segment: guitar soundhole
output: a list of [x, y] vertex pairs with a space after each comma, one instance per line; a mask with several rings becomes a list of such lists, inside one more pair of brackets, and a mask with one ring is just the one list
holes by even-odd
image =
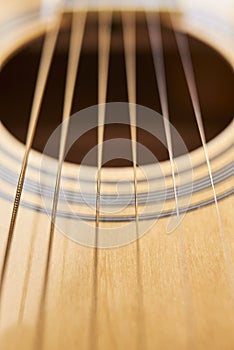
[[[208, 141], [214, 138], [229, 124], [233, 117], [233, 98], [232, 93], [234, 85], [232, 70], [228, 63], [215, 50], [199, 40], [189, 37], [189, 42], [201, 105], [206, 137]], [[43, 40], [43, 35], [35, 40], [27, 43], [16, 52], [8, 61], [3, 68], [0, 75], [0, 118], [9, 131], [20, 141], [25, 142], [26, 134]], [[201, 142], [178, 51], [172, 29], [166, 26], [162, 19], [162, 32], [166, 70], [170, 117], [171, 121], [182, 137], [189, 151], [193, 150], [201, 146]], [[63, 20], [44, 98], [34, 141], [33, 148], [42, 152], [48, 139], [53, 131], [61, 122], [69, 42], [71, 15], [65, 14]], [[72, 110], [72, 114], [97, 103], [98, 50], [97, 43], [97, 14], [89, 13], [87, 22]], [[148, 107], [161, 113], [158, 91], [155, 76], [151, 48], [145, 18], [142, 14], [137, 14], [137, 104]], [[127, 92], [123, 42], [123, 30], [119, 13], [115, 13], [113, 21], [110, 60], [107, 102], [127, 102]], [[81, 137], [74, 145], [67, 156], [68, 161], [80, 163], [89, 150], [97, 144], [97, 129], [93, 129]], [[167, 151], [161, 143], [148, 133], [140, 129], [138, 131], [138, 141], [150, 150], [161, 161], [168, 158]], [[105, 131], [105, 140], [119, 137], [130, 139], [129, 125], [108, 124]], [[129, 166], [132, 162], [122, 159], [109, 161], [105, 166]], [[50, 155], [57, 156], [56, 152]]]

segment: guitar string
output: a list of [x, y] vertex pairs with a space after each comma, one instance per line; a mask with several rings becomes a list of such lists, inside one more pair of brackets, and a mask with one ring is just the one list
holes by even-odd
[[135, 211], [136, 221], [138, 224], [138, 214], [137, 175], [137, 148], [136, 141], [137, 143], [136, 118], [136, 81], [136, 38], [135, 17], [135, 13], [130, 15], [128, 13], [122, 12], [123, 26], [124, 49], [125, 53], [125, 61], [127, 80], [127, 84], [129, 107], [130, 127], [131, 141], [132, 157], [133, 169], [134, 181]]
[[[35, 99], [37, 102], [32, 110], [33, 111], [30, 118], [30, 125], [28, 131], [26, 146], [26, 153], [28, 149], [28, 151], [22, 164], [22, 175], [20, 176], [21, 180], [17, 186], [16, 196], [14, 205], [15, 210], [12, 214], [11, 224], [8, 236], [9, 245], [6, 251], [6, 256], [4, 257], [5, 265], [3, 265], [2, 277], [1, 280], [4, 281], [4, 277], [5, 271], [7, 264], [8, 254], [13, 236], [16, 219], [22, 191], [28, 159], [29, 153], [31, 149], [36, 127], [38, 117], [41, 103], [43, 95], [44, 89], [40, 88], [40, 93], [36, 91], [38, 91], [40, 86], [45, 86], [47, 78], [48, 71], [46, 75], [44, 72], [44, 79], [40, 78], [45, 81], [42, 83], [37, 82], [36, 85], [35, 95]], [[198, 113], [198, 120], [197, 120], [199, 131], [201, 135], [202, 142], [205, 142], [203, 146], [205, 153], [211, 182], [214, 193], [215, 204], [219, 222], [219, 227], [222, 228], [221, 232], [223, 238], [223, 231], [221, 219], [216, 193], [214, 186], [212, 174], [206, 145], [204, 130], [198, 100], [197, 101], [196, 87], [193, 85], [194, 81], [189, 78], [188, 80], [188, 72], [186, 78], [190, 83], [190, 88], [190, 94], [194, 104], [195, 113]], [[57, 35], [56, 31], [52, 31], [47, 35], [46, 40], [45, 46], [43, 50], [44, 51], [46, 46], [47, 47], [47, 65], [43, 64], [43, 70], [45, 70], [46, 65], [49, 72], [50, 61], [48, 51], [53, 57], [53, 45], [55, 46]], [[135, 199], [136, 221], [138, 221], [138, 216], [137, 193], [137, 179], [136, 174], [137, 160], [135, 147], [134, 146], [133, 157], [134, 179], [135, 195]], [[170, 151], [169, 152], [169, 157], [171, 157], [173, 162], [173, 154], [171, 140], [169, 123], [165, 123], [166, 138], [169, 139], [168, 147]], [[100, 146], [101, 151], [98, 151], [98, 169], [100, 169], [100, 173], [98, 172], [97, 190], [97, 194], [99, 193], [100, 198], [101, 176], [101, 167], [99, 168], [100, 161], [103, 150]], [[160, 95], [162, 106], [162, 110], [167, 111], [167, 112], [164, 116], [168, 114], [168, 106], [165, 106], [166, 100], [167, 99], [164, 94]], [[136, 122], [136, 113], [133, 107], [130, 111], [130, 118]], [[136, 128], [134, 128], [131, 131], [131, 140], [136, 142]], [[103, 136], [98, 135], [98, 138], [103, 140], [104, 132], [104, 127], [103, 130], [98, 132]], [[173, 184], [175, 181], [175, 199], [177, 196], [175, 174], [174, 170], [174, 175]], [[134, 96], [132, 88], [128, 87], [129, 90], [129, 96], [133, 97]], [[188, 61], [186, 61], [186, 65], [187, 69], [183, 68], [190, 73], [191, 73], [189, 66]], [[128, 85], [132, 80], [132, 72], [127, 74], [131, 76], [130, 80], [128, 75]], [[64, 135], [62, 143], [66, 144], [66, 140], [65, 142], [67, 131]], [[43, 53], [40, 65], [42, 67], [42, 61], [46, 60]], [[105, 112], [99, 112], [101, 116], [100, 119], [104, 118]], [[177, 215], [179, 215], [178, 199], [176, 199], [177, 203]], [[133, 71], [132, 66], [130, 69], [128, 64], [127, 70]], [[162, 81], [160, 82], [164, 87], [161, 88], [165, 91], [165, 87]], [[73, 95], [69, 89], [68, 93], [66, 88], [66, 93]], [[67, 109], [65, 106], [64, 110], [68, 111], [69, 109], [66, 103]], [[183, 51], [185, 46], [180, 42]], [[57, 208], [55, 208], [55, 212], [54, 219], [56, 218], [56, 214]], [[184, 61], [187, 56], [183, 54], [183, 59]], [[125, 38], [125, 41], [129, 42], [129, 38]], [[67, 98], [72, 100], [72, 95]], [[59, 173], [59, 177], [61, 177], [61, 170]], [[39, 73], [38, 77], [40, 77], [42, 73]], [[58, 195], [54, 198], [58, 200]], [[124, 37], [129, 36], [129, 30], [127, 35]], [[2, 289], [2, 281], [1, 283], [0, 288]], [[195, 91], [195, 95], [191, 93]], [[133, 99], [129, 99], [130, 101], [134, 101]], [[59, 185], [57, 190], [59, 193]], [[17, 197], [18, 192], [20, 197]], [[36, 97], [40, 95], [42, 96], [36, 98]], [[33, 114], [34, 118], [31, 120]], [[99, 216], [99, 209], [98, 211], [98, 218]], [[48, 50], [49, 46], [51, 50]], [[132, 129], [132, 122], [131, 124], [131, 129]], [[99, 218], [98, 220], [98, 226], [99, 224]], [[176, 36], [181, 34], [176, 34]], [[68, 113], [64, 115], [69, 115]], [[53, 224], [55, 222], [52, 220]], [[181, 38], [178, 40], [181, 41]], [[38, 82], [40, 79], [38, 78]], [[202, 132], [201, 134], [200, 129]], [[60, 147], [61, 149], [61, 142]], [[133, 125], [137, 124], [135, 123]], [[54, 232], [54, 226], [53, 229]], [[49, 250], [50, 253], [50, 247]]]
[[68, 60], [66, 80], [64, 101], [63, 114], [61, 128], [61, 132], [59, 148], [59, 154], [56, 178], [53, 201], [50, 226], [48, 243], [47, 247], [45, 268], [42, 285], [42, 290], [39, 307], [38, 328], [38, 332], [36, 342], [36, 349], [40, 349], [43, 342], [43, 335], [45, 311], [45, 307], [47, 292], [48, 290], [47, 285], [50, 269], [55, 228], [60, 186], [62, 170], [66, 148], [67, 137], [69, 126], [69, 122], [74, 92], [82, 45], [87, 14], [87, 10], [85, 9], [82, 11], [76, 12], [72, 14], [71, 34], [70, 39]]
[[174, 155], [172, 143], [172, 138], [170, 126], [170, 122], [169, 105], [167, 87], [166, 73], [164, 57], [162, 31], [160, 18], [157, 13], [146, 13], [148, 30], [151, 46], [156, 79], [159, 93], [159, 97], [162, 111], [165, 134], [170, 164], [173, 186], [176, 210], [177, 223], [177, 227], [179, 235], [179, 239], [182, 269], [187, 311], [188, 329], [189, 327], [188, 338], [188, 342], [192, 343], [191, 339], [194, 328], [190, 310], [191, 308], [191, 299], [186, 261], [184, 242], [183, 234], [183, 230], [181, 225], [179, 204], [177, 190], [178, 190], [176, 180], [176, 166], [174, 162]]
[[97, 297], [98, 293], [98, 257], [99, 239], [101, 200], [101, 176], [103, 157], [103, 145], [105, 129], [106, 108], [106, 104], [108, 81], [108, 77], [110, 57], [111, 36], [112, 26], [112, 11], [100, 11], [98, 15], [98, 117], [98, 140], [97, 169], [96, 192], [96, 208], [95, 231], [95, 238], [93, 254], [93, 291], [91, 308], [90, 327], [90, 349], [94, 349], [97, 335], [96, 332]]
[[42, 102], [50, 68], [56, 43], [59, 31], [60, 25], [60, 17], [58, 17], [52, 27], [48, 24], [41, 55], [33, 100], [30, 116], [26, 139], [26, 143], [24, 156], [22, 162], [13, 205], [7, 239], [6, 246], [4, 254], [0, 280], [0, 299], [1, 301], [2, 292], [6, 274], [7, 267], [9, 262], [10, 253], [18, 214], [25, 178], [29, 157], [33, 142], [37, 125]]
[[[30, 245], [30, 250], [28, 260], [26, 267], [26, 270], [23, 283], [22, 294], [21, 296], [19, 309], [18, 316], [18, 323], [21, 323], [23, 320], [25, 309], [25, 308], [27, 297], [29, 282], [33, 257], [34, 242], [36, 237], [35, 238], [35, 234], [34, 234], [31, 240]], [[59, 14], [58, 14], [60, 18], [59, 23], [57, 30], [57, 38], [60, 29], [61, 23], [61, 19], [62, 17], [60, 12]], [[55, 51], [56, 45], [56, 41], [55, 41], [53, 53]], [[44, 87], [43, 92], [44, 94], [45, 88], [45, 87]], [[52, 58], [51, 61], [52, 63]]]
[[[112, 16], [112, 12], [99, 12], [99, 19], [98, 42], [98, 148], [97, 171], [97, 183], [96, 210], [96, 228], [98, 228], [100, 223], [100, 206], [101, 184], [101, 175], [103, 156], [103, 146], [105, 127], [106, 102], [108, 82], [109, 60], [110, 54], [111, 34]], [[98, 248], [98, 234], [96, 234], [96, 242], [95, 247]]]
[[135, 214], [136, 244], [136, 253], [138, 292], [137, 290], [138, 302], [138, 319], [139, 323], [138, 340], [138, 345], [139, 349], [146, 349], [146, 345], [143, 340], [145, 337], [145, 326], [143, 308], [144, 301], [143, 298], [143, 288], [141, 271], [140, 260], [139, 223], [138, 198], [137, 169], [137, 118], [136, 95], [136, 83], [137, 85], [136, 76], [136, 12], [129, 13], [122, 11], [123, 35], [125, 58], [126, 75], [127, 81], [127, 86], [129, 109], [130, 126], [131, 144], [132, 157], [133, 169], [134, 191]]
[[221, 239], [223, 253], [226, 266], [228, 283], [232, 294], [232, 298], [234, 298], [234, 285], [233, 274], [230, 269], [230, 258], [227, 250], [224, 231], [215, 187], [213, 177], [209, 156], [202, 115], [201, 107], [198, 95], [198, 93], [194, 70], [192, 60], [191, 53], [189, 47], [188, 37], [184, 34], [177, 31], [172, 17], [170, 15], [170, 18], [174, 32], [178, 49], [180, 56], [185, 77], [191, 100], [198, 129], [204, 153], [209, 175], [212, 190], [214, 199], [215, 207], [218, 223], [220, 239]]

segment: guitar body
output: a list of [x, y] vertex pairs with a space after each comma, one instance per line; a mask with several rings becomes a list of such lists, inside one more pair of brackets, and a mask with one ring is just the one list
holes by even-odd
[[[48, 350], [67, 349], [71, 350], [147, 349], [179, 350], [198, 349], [231, 350], [234, 346], [234, 202], [233, 198], [234, 178], [233, 168], [234, 148], [233, 143], [234, 125], [232, 120], [227, 127], [206, 144], [214, 187], [211, 180], [205, 151], [202, 145], [189, 153], [189, 166], [187, 155], [181, 155], [175, 165], [187, 175], [177, 178], [182, 186], [193, 182], [193, 188], [182, 198], [181, 207], [186, 209], [178, 214], [173, 196], [161, 203], [139, 202], [139, 218], [131, 220], [136, 216], [133, 197], [130, 204], [122, 206], [117, 213], [110, 210], [101, 215], [98, 225], [100, 231], [99, 246], [95, 246], [97, 230], [94, 206], [76, 201], [76, 192], [82, 191], [76, 181], [79, 166], [71, 162], [64, 162], [62, 187], [66, 193], [71, 193], [71, 202], [59, 204], [51, 250], [46, 292], [42, 314], [41, 308], [43, 285], [47, 260], [46, 256], [51, 226], [51, 199], [46, 203], [45, 186], [49, 186], [52, 192], [55, 180], [57, 161], [35, 150], [30, 152], [25, 184], [23, 190], [1, 291], [0, 322], [0, 343], [3, 350], [24, 350], [39, 349]], [[17, 183], [26, 146], [12, 135], [4, 123], [0, 123], [0, 258], [0, 267], [3, 264]], [[176, 16], [176, 26], [206, 43], [220, 54], [233, 66], [233, 36], [214, 28], [189, 23], [185, 15]], [[17, 26], [12, 30], [8, 26], [1, 44], [0, 63], [3, 69], [15, 52], [25, 43], [35, 39], [45, 31], [45, 21], [36, 19]], [[166, 189], [173, 189], [170, 160], [160, 162], [160, 172], [164, 174], [163, 180], [149, 165], [137, 170], [138, 195], [144, 194], [147, 184], [145, 177], [152, 179], [149, 193], [160, 193]], [[133, 181], [133, 174], [130, 167], [108, 168], [102, 170], [102, 195], [114, 194], [116, 184], [122, 177], [126, 181]], [[11, 7], [1, 1], [1, 23], [10, 23], [12, 12], [17, 19], [32, 6], [32, 2], [22, 0], [17, 9], [17, 3]], [[92, 195], [95, 190], [95, 178], [93, 167], [87, 169], [84, 165], [85, 175], [81, 175], [86, 194]], [[129, 187], [119, 184], [120, 195], [128, 195]], [[77, 212], [84, 216], [80, 220], [74, 216]], [[110, 204], [114, 211], [117, 206]]]

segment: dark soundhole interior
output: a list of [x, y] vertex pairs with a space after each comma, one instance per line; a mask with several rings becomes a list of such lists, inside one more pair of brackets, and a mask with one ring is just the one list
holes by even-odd
[[[226, 61], [215, 50], [198, 40], [189, 36], [189, 42], [198, 89], [207, 141], [212, 139], [224, 129], [230, 122], [233, 116], [233, 93], [234, 82], [232, 70]], [[25, 142], [26, 134], [43, 40], [42, 36], [18, 50], [8, 61], [3, 68], [0, 75], [0, 116], [1, 120], [11, 133], [21, 141]], [[165, 19], [161, 14], [162, 31], [168, 91], [170, 117], [171, 121], [182, 137], [189, 151], [201, 146], [201, 142], [184, 76], [182, 67], [173, 31], [163, 23]], [[43, 151], [46, 143], [51, 134], [61, 121], [69, 42], [71, 15], [65, 14], [63, 20], [41, 110], [33, 146], [35, 150]], [[98, 70], [97, 41], [97, 15], [89, 12], [86, 28], [72, 110], [72, 114], [90, 106], [97, 104], [97, 76]], [[154, 72], [153, 61], [145, 18], [143, 14], [137, 14], [137, 104], [143, 105], [161, 113], [158, 91]], [[120, 14], [115, 12], [113, 21], [107, 102], [127, 102], [126, 74], [124, 61], [123, 38], [123, 31]], [[73, 146], [67, 156], [68, 161], [80, 163], [89, 150], [97, 144], [97, 130], [93, 129], [81, 137]], [[150, 150], [160, 161], [169, 158], [164, 146], [147, 132], [138, 129], [138, 141]], [[122, 124], [109, 124], [105, 130], [105, 140], [115, 138], [130, 138], [129, 126]], [[132, 162], [122, 159], [115, 159], [105, 164], [105, 166], [129, 166]], [[51, 156], [57, 156], [58, 144]], [[147, 159], [141, 162], [147, 163]]]

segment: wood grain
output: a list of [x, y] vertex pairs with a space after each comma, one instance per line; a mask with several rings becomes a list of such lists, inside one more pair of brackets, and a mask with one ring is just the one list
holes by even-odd
[[[223, 242], [219, 230], [216, 209], [214, 204], [189, 212], [185, 215], [180, 229], [166, 235], [168, 218], [157, 220], [141, 239], [125, 246], [108, 249], [96, 249], [78, 244], [69, 239], [56, 229], [53, 248], [43, 333], [42, 350], [86, 350], [133, 349], [146, 350], [165, 349], [230, 350], [234, 348], [234, 281], [233, 277], [234, 265], [234, 202], [232, 195], [218, 203], [225, 235]], [[38, 332], [38, 309], [45, 266], [45, 253], [49, 234], [50, 218], [45, 214], [20, 207], [1, 304], [0, 323], [0, 336], [1, 350], [34, 350]], [[10, 202], [0, 198], [0, 256], [3, 256], [12, 207]], [[0, 124], [0, 144], [4, 145], [8, 144], [13, 153], [20, 158], [25, 148], [7, 134]], [[233, 126], [217, 140], [213, 140], [209, 149], [210, 155], [215, 155], [222, 148], [233, 141]], [[219, 169], [233, 158], [233, 147], [221, 160], [212, 162], [212, 170]], [[1, 154], [1, 162], [17, 173], [20, 165], [9, 160]], [[227, 188], [233, 188], [234, 176], [216, 188], [220, 194]], [[197, 150], [191, 156], [195, 165], [205, 158], [201, 150]], [[209, 197], [212, 193], [210, 189], [191, 198], [194, 202]], [[23, 199], [34, 203], [40, 203], [41, 199], [24, 192]], [[33, 150], [29, 164], [38, 164], [41, 156]], [[204, 164], [194, 175], [196, 179], [201, 177], [208, 172]], [[0, 190], [12, 194], [15, 189], [0, 182]], [[64, 171], [68, 174], [74, 172], [74, 166], [66, 163]], [[104, 178], [117, 177], [118, 173], [109, 171], [104, 172]], [[116, 228], [116, 223], [102, 223], [101, 227]], [[36, 179], [38, 174], [31, 169], [26, 176]], [[19, 0], [14, 6], [15, 11], [23, 5]], [[7, 14], [11, 5], [4, 2], [4, 8]], [[5, 48], [5, 52], [12, 50], [10, 42]], [[169, 163], [164, 163], [165, 172], [169, 171]], [[230, 49], [226, 48], [226, 57], [230, 57]], [[72, 185], [68, 182], [64, 184], [68, 188]], [[95, 227], [90, 225], [89, 230], [94, 231]]]

